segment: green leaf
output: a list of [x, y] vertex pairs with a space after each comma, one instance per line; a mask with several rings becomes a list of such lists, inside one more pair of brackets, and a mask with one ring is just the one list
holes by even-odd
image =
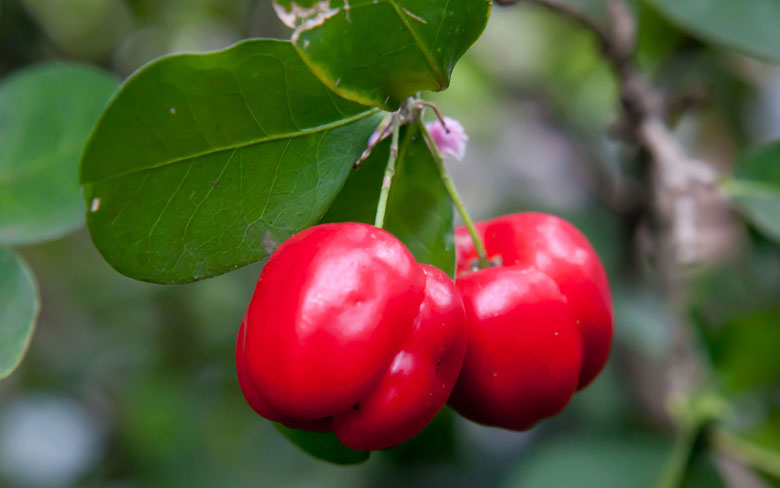
[[671, 20], [688, 30], [693, 34], [702, 38], [768, 61], [780, 62], [780, 3], [776, 0], [650, 0], [658, 9]]
[[780, 141], [763, 147], [743, 160], [737, 165], [733, 179], [726, 182], [722, 187], [732, 199], [740, 211], [757, 227], [766, 235], [776, 241], [780, 241]]
[[83, 225], [84, 209], [77, 174], [81, 152], [102, 109], [119, 84], [113, 77], [97, 69], [76, 64], [56, 62], [37, 65], [14, 73], [0, 84], [0, 243], [11, 245], [28, 244], [59, 237]]
[[725, 387], [734, 392], [741, 392], [762, 388], [768, 389], [777, 384], [777, 379], [780, 375], [780, 358], [777, 353], [776, 346], [780, 340], [780, 305], [745, 315], [721, 325], [707, 337], [710, 349], [710, 356]]
[[0, 246], [0, 379], [7, 377], [14, 371], [21, 361], [27, 349], [33, 333], [39, 310], [39, 303], [38, 290], [33, 275], [21, 258], [11, 249]]
[[[432, 154], [417, 126], [403, 127], [395, 176], [390, 190], [384, 228], [403, 241], [419, 262], [434, 265], [454, 277], [455, 261], [453, 230], [454, 212], [452, 202], [442, 182]], [[375, 148], [370, 157], [354, 171], [336, 200], [322, 220], [328, 222], [358, 221], [373, 224], [389, 152], [390, 137]]]
[[267, 257], [276, 246], [295, 233], [319, 221], [342, 186], [379, 120], [376, 111], [339, 98], [312, 75], [288, 41], [249, 40], [217, 53], [178, 55], [160, 59], [140, 70], [124, 84], [103, 115], [85, 151], [80, 172], [88, 206], [87, 222], [94, 242], [106, 260], [120, 272], [135, 279], [161, 283], [184, 283], [214, 276]]
[[359, 451], [351, 449], [342, 444], [332, 432], [322, 433], [312, 432], [289, 428], [277, 422], [272, 422], [278, 431], [286, 437], [291, 442], [308, 454], [314, 457], [334, 464], [345, 465], [358, 464], [367, 460], [370, 456], [370, 451]]
[[398, 468], [405, 469], [412, 467], [419, 467], [424, 468], [432, 465], [456, 462], [458, 455], [456, 447], [455, 422], [455, 412], [446, 405], [439, 411], [431, 422], [418, 434], [412, 438], [398, 445], [381, 452]]
[[395, 111], [404, 99], [422, 90], [440, 91], [448, 87], [452, 70], [457, 61], [479, 37], [487, 24], [491, 8], [491, 0], [321, 0], [276, 0], [275, 6], [280, 17], [288, 26], [296, 28], [291, 38], [305, 61], [316, 75], [335, 91], [346, 98], [365, 104]]

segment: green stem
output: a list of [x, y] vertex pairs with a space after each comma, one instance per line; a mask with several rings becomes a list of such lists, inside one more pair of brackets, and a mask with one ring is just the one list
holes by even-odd
[[377, 207], [375, 222], [375, 227], [383, 228], [390, 189], [395, 172], [395, 168], [399, 150], [400, 119], [399, 115], [394, 113], [392, 121], [392, 138], [388, 162], [385, 171]]
[[443, 183], [447, 191], [462, 219], [472, 239], [478, 256], [479, 266], [482, 270], [490, 266], [482, 239], [479, 235], [469, 214], [447, 171], [442, 157], [438, 150], [438, 148], [423, 123], [419, 120], [418, 125], [431, 150]]
[[742, 462], [767, 474], [780, 478], [780, 454], [756, 445], [719, 429], [712, 433], [711, 440], [712, 444], [719, 450], [734, 457]]
[[656, 488], [676, 488], [681, 487], [693, 456], [694, 447], [699, 436], [702, 426], [681, 427], [677, 434], [671, 456], [667, 462], [659, 482]]

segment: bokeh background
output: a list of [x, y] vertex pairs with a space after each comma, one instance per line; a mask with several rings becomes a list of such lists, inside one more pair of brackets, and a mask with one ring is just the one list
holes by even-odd
[[[484, 36], [456, 68], [450, 90], [429, 96], [445, 113], [460, 120], [471, 137], [466, 160], [448, 162], [455, 181], [476, 219], [525, 210], [550, 211], [570, 219], [589, 236], [609, 271], [615, 302], [615, 346], [607, 369], [591, 387], [576, 396], [563, 414], [523, 434], [476, 426], [446, 411], [418, 438], [355, 467], [331, 466], [302, 454], [245, 404], [236, 380], [233, 359], [235, 335], [260, 270], [259, 264], [192, 285], [169, 287], [140, 283], [119, 275], [100, 258], [85, 229], [50, 243], [19, 249], [37, 275], [42, 297], [42, 314], [26, 360], [14, 375], [0, 383], [0, 487], [394, 487], [589, 487], [652, 486], [674, 444], [665, 397], [666, 369], [677, 323], [690, 325], [717, 391], [728, 403], [727, 425], [764, 448], [780, 449], [780, 247], [727, 213], [700, 230], [701, 258], [690, 271], [691, 285], [681, 308], [672, 309], [661, 295], [648, 258], [636, 251], [642, 223], [634, 199], [648, 183], [640, 180], [636, 151], [609, 135], [620, 110], [616, 85], [591, 36], [566, 20], [528, 4], [505, 9], [496, 8]], [[267, 0], [0, 0], [0, 77], [43, 60], [65, 59], [98, 65], [123, 78], [153, 58], [172, 52], [213, 50], [251, 36], [289, 37]], [[690, 152], [728, 171], [741, 154], [780, 136], [780, 69], [700, 42], [642, 3], [634, 5], [639, 21], [639, 60], [642, 67], [681, 109], [674, 117], [675, 133]], [[780, 486], [769, 478], [746, 476], [729, 457], [702, 450], [686, 486]]]

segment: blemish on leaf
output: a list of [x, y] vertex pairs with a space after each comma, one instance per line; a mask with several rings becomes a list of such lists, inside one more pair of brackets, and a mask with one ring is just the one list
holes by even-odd
[[402, 8], [402, 11], [408, 16], [415, 20], [424, 24], [428, 24], [426, 20], [414, 14], [406, 8]]
[[350, 7], [349, 2], [348, 0], [344, 0], [344, 4], [343, 9], [344, 7], [346, 19], [348, 23], [352, 23], [351, 17], [350, 14]]
[[171, 115], [175, 115], [176, 113], [176, 108], [174, 107], [170, 107], [169, 112]]
[[101, 202], [100, 198], [93, 198], [91, 202], [91, 205], [90, 209], [92, 213], [98, 212]]
[[[323, 25], [325, 21], [339, 13], [340, 8], [331, 8], [329, 0], [323, 0], [314, 4], [310, 7], [303, 7], [293, 2], [290, 4], [289, 9], [274, 1], [273, 6], [280, 20], [287, 26], [295, 30], [290, 40], [296, 45], [301, 33]], [[350, 6], [345, 2], [344, 8], [346, 12]]]
[[266, 231], [262, 236], [261, 241], [265, 249], [266, 255], [271, 255], [276, 249], [279, 245], [270, 231]]

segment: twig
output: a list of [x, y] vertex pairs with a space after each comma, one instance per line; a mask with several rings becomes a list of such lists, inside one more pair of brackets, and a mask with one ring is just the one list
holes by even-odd
[[[664, 96], [649, 81], [634, 62], [636, 24], [629, 8], [623, 0], [606, 0], [610, 28], [603, 27], [576, 9], [558, 0], [497, 0], [500, 5], [509, 5], [522, 1], [535, 4], [563, 15], [592, 33], [599, 43], [605, 60], [609, 63], [617, 79], [624, 113], [619, 125], [621, 137], [635, 143], [650, 156], [649, 172], [652, 177], [651, 198], [652, 219], [658, 228], [657, 241], [653, 246], [661, 253], [656, 262], [664, 263], [660, 274], [666, 294], [676, 302], [680, 302], [679, 276], [689, 265], [697, 261], [699, 248], [695, 231], [701, 210], [699, 206], [699, 194], [706, 194], [709, 203], [719, 200], [717, 188], [718, 174], [709, 164], [690, 157], [666, 124]], [[687, 385], [683, 390], [692, 390], [691, 381], [684, 381]]]
[[447, 126], [444, 118], [436, 105], [433, 103], [417, 99], [419, 100], [415, 100], [414, 104], [420, 107], [431, 108], [429, 109], [433, 110], [437, 118], [447, 134], [449, 134], [450, 130]]
[[380, 192], [375, 219], [375, 227], [383, 228], [385, 219], [386, 209], [393, 178], [395, 174], [395, 168], [399, 150], [400, 124], [400, 114], [393, 114], [391, 128], [392, 126], [392, 137], [387, 166], [386, 167]]
[[761, 447], [728, 433], [721, 429], [713, 431], [710, 437], [712, 445], [717, 449], [732, 456], [745, 464], [753, 467], [767, 474], [780, 478], [780, 453], [775, 452]]
[[700, 428], [683, 428], [678, 431], [669, 461], [666, 463], [660, 480], [655, 488], [677, 488], [681, 486], [694, 455], [694, 449], [700, 434]]
[[475, 225], [450, 177], [438, 148], [422, 121], [417, 121], [420, 130], [432, 154], [443, 184], [461, 217], [472, 239], [478, 258], [478, 265], [481, 270], [490, 266], [485, 247], [482, 239], [477, 230]]

